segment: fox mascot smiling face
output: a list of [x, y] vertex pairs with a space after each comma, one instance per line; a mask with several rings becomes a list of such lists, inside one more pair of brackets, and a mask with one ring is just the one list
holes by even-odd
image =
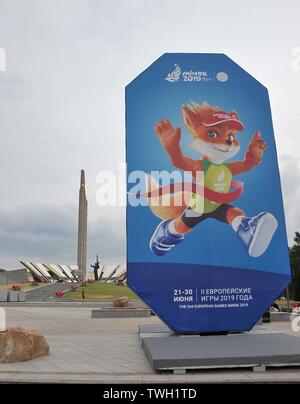
[[226, 118], [217, 125], [212, 122], [211, 126], [203, 124], [205, 117], [210, 117], [216, 114], [222, 119], [222, 114], [218, 113], [215, 108], [211, 108], [207, 103], [202, 106], [193, 105], [192, 108], [185, 106], [183, 108], [183, 115], [185, 124], [193, 136], [191, 147], [211, 161], [217, 164], [221, 163], [237, 154], [240, 149], [240, 144], [236, 137], [236, 134], [238, 129], [242, 130], [243, 128], [236, 113], [232, 112], [228, 115], [232, 118], [228, 126], [228, 118], [226, 123]]
[[[155, 255], [163, 256], [178, 244], [182, 242], [187, 234], [197, 225], [208, 218], [212, 218], [230, 224], [237, 236], [251, 257], [258, 257], [266, 251], [277, 228], [277, 220], [270, 212], [261, 212], [255, 216], [249, 217], [240, 209], [228, 203], [237, 198], [241, 194], [237, 192], [229, 192], [231, 188], [237, 187], [238, 183], [232, 182], [232, 177], [252, 169], [260, 164], [267, 146], [261, 137], [260, 132], [255, 132], [249, 144], [243, 160], [225, 163], [239, 152], [240, 146], [237, 135], [245, 129], [236, 112], [225, 112], [217, 107], [213, 107], [207, 103], [200, 105], [193, 103], [182, 108], [184, 122], [192, 136], [191, 148], [199, 152], [201, 159], [195, 160], [183, 155], [180, 145], [181, 131], [179, 127], [174, 128], [168, 119], [163, 119], [156, 124], [155, 131], [174, 166], [185, 171], [192, 172], [195, 182], [197, 177], [196, 172], [204, 172], [204, 197], [191, 192], [189, 203], [176, 206], [171, 201], [169, 206], [153, 204], [150, 196], [149, 205], [154, 214], [164, 220], [157, 227], [150, 241], [150, 248]], [[199, 210], [199, 198], [203, 198], [204, 202]]]

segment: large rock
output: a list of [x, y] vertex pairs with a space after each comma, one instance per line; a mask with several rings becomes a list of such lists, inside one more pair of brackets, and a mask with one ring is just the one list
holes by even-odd
[[113, 305], [115, 308], [122, 307], [128, 307], [129, 303], [129, 298], [127, 297], [121, 297], [119, 298], [114, 300]]
[[46, 340], [43, 336], [38, 333], [34, 331], [28, 331], [21, 328], [10, 328], [5, 331], [0, 333], [0, 363], [10, 363], [26, 361], [39, 357], [49, 355], [49, 346]]

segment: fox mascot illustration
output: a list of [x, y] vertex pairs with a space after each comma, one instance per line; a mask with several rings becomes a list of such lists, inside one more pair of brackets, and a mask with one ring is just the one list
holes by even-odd
[[[181, 131], [179, 127], [174, 128], [168, 119], [163, 119], [157, 123], [154, 130], [167, 153], [173, 165], [181, 170], [191, 172], [195, 181], [196, 173], [200, 171], [204, 172], [204, 196], [191, 192], [187, 203], [176, 206], [171, 202], [168, 207], [160, 203], [156, 204], [150, 203], [155, 199], [149, 193], [149, 206], [153, 213], [162, 220], [156, 229], [150, 241], [150, 248], [155, 255], [163, 256], [178, 244], [182, 242], [187, 234], [197, 225], [208, 218], [212, 218], [230, 225], [251, 257], [259, 257], [265, 252], [270, 243], [278, 225], [275, 217], [270, 212], [262, 212], [250, 218], [240, 209], [228, 203], [225, 198], [233, 184], [232, 177], [252, 169], [260, 164], [267, 146], [258, 131], [254, 133], [253, 137], [249, 144], [243, 160], [225, 163], [226, 161], [236, 155], [240, 149], [240, 144], [237, 137], [238, 133], [245, 129], [236, 112], [226, 112], [205, 102], [201, 105], [194, 103], [190, 105], [183, 105], [182, 110], [184, 123], [192, 136], [191, 148], [200, 153], [203, 159], [195, 160], [183, 155], [180, 145]], [[197, 198], [202, 198], [202, 209], [198, 209]]]

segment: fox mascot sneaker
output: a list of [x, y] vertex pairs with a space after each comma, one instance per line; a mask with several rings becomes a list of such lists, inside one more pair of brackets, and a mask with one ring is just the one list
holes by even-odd
[[251, 257], [259, 257], [265, 252], [268, 247], [277, 228], [278, 224], [276, 219], [271, 213], [263, 212], [251, 218], [245, 216], [241, 221], [236, 233], [238, 237], [248, 252]]
[[180, 243], [185, 237], [171, 232], [170, 232], [169, 228], [169, 224], [172, 220], [165, 220], [160, 223], [156, 229], [150, 241], [150, 248], [152, 252], [159, 256], [163, 256], [175, 246], [175, 245]]

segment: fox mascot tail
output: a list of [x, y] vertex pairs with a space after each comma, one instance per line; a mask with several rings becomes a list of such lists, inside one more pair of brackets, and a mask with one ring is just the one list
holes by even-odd
[[148, 201], [149, 207], [154, 215], [161, 219], [166, 220], [173, 219], [181, 215], [188, 205], [191, 198], [192, 194], [191, 192], [179, 192], [175, 194], [167, 193], [160, 196], [151, 196], [151, 193], [161, 188], [160, 187], [151, 175], [147, 175], [148, 189]]

